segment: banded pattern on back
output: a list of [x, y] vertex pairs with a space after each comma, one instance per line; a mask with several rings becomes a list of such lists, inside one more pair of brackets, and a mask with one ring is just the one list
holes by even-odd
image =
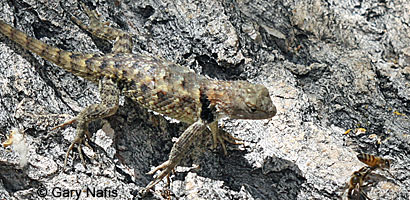
[[200, 93], [200, 85], [210, 81], [204, 77], [196, 74], [192, 71], [186, 68], [173, 63], [150, 57], [136, 54], [120, 54], [108, 54], [103, 56], [91, 58], [85, 61], [87, 65], [91, 70], [98, 71], [102, 76], [116, 80], [119, 84], [123, 94], [129, 97], [143, 106], [157, 112], [187, 123], [192, 123], [197, 120], [201, 110]]

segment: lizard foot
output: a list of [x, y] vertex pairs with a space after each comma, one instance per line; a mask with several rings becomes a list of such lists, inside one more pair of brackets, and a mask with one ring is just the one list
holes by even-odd
[[212, 131], [213, 141], [213, 143], [212, 148], [215, 149], [218, 143], [220, 143], [223, 149], [224, 155], [227, 155], [227, 151], [225, 143], [226, 142], [236, 145], [238, 145], [243, 144], [242, 139], [235, 137], [223, 130], [220, 129], [216, 131]]
[[[66, 167], [68, 158], [70, 153], [76, 144], [78, 144], [77, 149], [81, 160], [83, 165], [85, 166], [85, 161], [83, 155], [82, 146], [83, 144], [89, 148], [92, 149], [92, 148], [87, 141], [88, 140], [90, 140], [91, 136], [88, 130], [84, 130], [80, 128], [81, 129], [77, 129], [77, 134], [75, 138], [72, 142], [67, 151], [66, 154], [64, 162], [64, 168]], [[51, 130], [53, 130], [64, 127], [68, 125], [70, 125], [77, 121], [78, 119], [77, 117], [73, 117], [73, 118], [63, 123], [52, 128]]]
[[154, 175], [153, 174], [160, 170], [162, 170], [159, 175], [154, 178], [154, 180], [149, 183], [146, 187], [147, 190], [151, 189], [154, 186], [166, 176], [168, 176], [169, 178], [170, 173], [174, 171], [174, 167], [175, 168], [177, 164], [172, 163], [172, 161], [168, 160], [167, 161], [158, 166], [146, 174]]
[[225, 141], [232, 144], [237, 145], [243, 144], [242, 139], [235, 137], [228, 133], [224, 131], [220, 131], [218, 135], [217, 136], [218, 141], [221, 145], [223, 149], [224, 153], [224, 155], [227, 155], [226, 144], [225, 146]]
[[64, 168], [66, 167], [69, 154], [77, 143], [77, 150], [79, 154], [79, 156], [83, 165], [85, 166], [85, 161], [83, 156], [82, 145], [84, 145], [91, 149], [93, 149], [89, 144], [87, 141], [90, 141], [91, 136], [89, 132], [84, 130], [77, 130], [77, 134], [75, 138], [72, 142], [67, 151], [66, 154], [64, 162]]
[[154, 179], [154, 180], [149, 183], [144, 189], [140, 191], [141, 194], [145, 194], [150, 190], [157, 184], [165, 177], [167, 177], [168, 183], [168, 187], [169, 185], [169, 181], [170, 181], [169, 177], [170, 173], [174, 171], [174, 169], [176, 166], [175, 162], [173, 162], [169, 160], [167, 160], [167, 161], [156, 167], [152, 170], [147, 173], [148, 174], [152, 175], [156, 173], [157, 171], [162, 170]]

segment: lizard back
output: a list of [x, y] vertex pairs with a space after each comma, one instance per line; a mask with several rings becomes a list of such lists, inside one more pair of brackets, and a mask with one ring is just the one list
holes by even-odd
[[124, 95], [129, 97], [143, 106], [149, 109], [190, 124], [196, 121], [201, 111], [201, 105], [200, 98], [202, 85], [211, 81], [203, 76], [195, 74], [192, 70], [164, 60], [143, 55], [124, 53], [117, 53], [113, 54], [107, 54], [103, 56], [89, 58], [85, 62], [86, 66], [93, 67], [92, 69], [102, 76], [113, 79], [117, 82]]

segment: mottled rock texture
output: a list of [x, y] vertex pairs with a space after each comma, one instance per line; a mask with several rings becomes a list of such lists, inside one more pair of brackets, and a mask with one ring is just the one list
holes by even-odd
[[[177, 199], [338, 199], [344, 195], [350, 175], [365, 165], [356, 159], [356, 153], [363, 152], [394, 159], [391, 171], [395, 178], [382, 171], [376, 171], [370, 176], [372, 184], [362, 190], [372, 199], [409, 199], [410, 184], [410, 4], [408, 0], [389, 1], [377, 0], [364, 1], [344, 0], [325, 1], [315, 0], [296, 1], [230, 0], [152, 0], [142, 1], [120, 0], [83, 1], [91, 8], [97, 9], [103, 19], [112, 25], [134, 34], [134, 52], [165, 58], [213, 78], [229, 80], [245, 80], [264, 84], [269, 90], [279, 112], [273, 119], [260, 121], [226, 120], [220, 125], [227, 131], [244, 140], [244, 145], [228, 145], [228, 156], [224, 156], [220, 148], [211, 151], [211, 137], [207, 135], [192, 148], [192, 152], [171, 177], [170, 197]], [[96, 190], [102, 195], [128, 199], [139, 197], [137, 192], [153, 179], [146, 172], [166, 160], [174, 139], [180, 135], [187, 126], [140, 108], [129, 99], [123, 98], [118, 113], [111, 117], [94, 123], [89, 130], [94, 133], [94, 149], [85, 152], [89, 159], [86, 169], [82, 166], [77, 153], [71, 154], [67, 170], [62, 169], [65, 153], [75, 134], [73, 125], [53, 132], [50, 128], [74, 116], [84, 107], [98, 100], [97, 87], [24, 50], [4, 37], [0, 37], [0, 140], [5, 142], [7, 133], [14, 127], [24, 130], [26, 149], [0, 148], [0, 199], [40, 199], [44, 188], [49, 199], [61, 190], [81, 190], [80, 199], [87, 199], [87, 189]], [[76, 1], [42, 0], [2, 0], [0, 4], [0, 18], [26, 33], [54, 46], [71, 51], [94, 52], [109, 52], [111, 43], [94, 38], [70, 21], [70, 13], [87, 20]], [[156, 191], [145, 199], [166, 199], [165, 181], [156, 186]], [[353, 131], [358, 128], [364, 128], [367, 132]], [[26, 158], [18, 152], [28, 151]]]

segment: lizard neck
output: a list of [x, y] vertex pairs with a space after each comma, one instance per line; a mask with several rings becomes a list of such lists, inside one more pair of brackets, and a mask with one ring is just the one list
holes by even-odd
[[236, 83], [231, 81], [209, 80], [211, 81], [205, 84], [201, 88], [201, 94], [200, 99], [202, 106], [201, 115], [201, 119], [205, 119], [203, 117], [210, 119], [213, 119], [213, 121], [228, 115], [229, 117], [229, 109], [227, 109], [232, 102], [230, 97], [233, 95], [233, 84]]

